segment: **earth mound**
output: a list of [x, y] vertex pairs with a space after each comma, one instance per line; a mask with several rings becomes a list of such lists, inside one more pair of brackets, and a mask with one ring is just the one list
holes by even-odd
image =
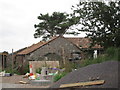
[[102, 63], [89, 65], [88, 66], [81, 68], [78, 69], [68, 74], [64, 77], [62, 78], [51, 86], [51, 88], [59, 88], [61, 84], [67, 84], [74, 83], [83, 82], [90, 81], [91, 78], [99, 78], [99, 80], [105, 80], [105, 83], [101, 85], [86, 86], [88, 87], [86, 88], [118, 88], [118, 67], [120, 64], [120, 62], [118, 61], [107, 61]]

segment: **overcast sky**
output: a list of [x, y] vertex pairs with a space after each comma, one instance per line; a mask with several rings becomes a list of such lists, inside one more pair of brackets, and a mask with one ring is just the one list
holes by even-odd
[[[70, 13], [71, 11], [71, 7], [72, 5], [76, 5], [79, 1], [80, 0], [0, 0], [0, 52], [7, 51], [10, 53], [12, 50], [13, 47], [14, 51], [18, 50], [25, 47], [29, 46], [40, 41], [40, 39], [34, 39], [33, 35], [35, 31], [34, 24], [36, 24], [40, 21], [37, 19], [37, 15], [38, 17], [40, 13], [46, 14], [47, 13], [51, 13], [55, 11], [65, 12]], [[82, 35], [79, 37], [83, 36], [85, 35]]]

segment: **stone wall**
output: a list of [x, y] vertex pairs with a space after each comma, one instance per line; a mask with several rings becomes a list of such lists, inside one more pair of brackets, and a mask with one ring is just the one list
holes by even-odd
[[[77, 47], [72, 43], [64, 38], [60, 37], [58, 37], [58, 38], [52, 41], [45, 45], [44, 45], [35, 51], [33, 52], [29, 55], [29, 59], [34, 60], [44, 60], [47, 54], [51, 53], [51, 54], [55, 53], [57, 57], [58, 56], [61, 57], [62, 60], [64, 56], [64, 59], [68, 59], [71, 58], [71, 53], [74, 52], [81, 52], [79, 48]], [[52, 59], [55, 60], [55, 58]]]

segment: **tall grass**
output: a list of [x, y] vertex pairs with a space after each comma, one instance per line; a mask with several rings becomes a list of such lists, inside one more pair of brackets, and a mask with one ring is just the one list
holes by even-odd
[[68, 72], [63, 72], [56, 74], [54, 77], [54, 82], [58, 81], [60, 79], [65, 76]]
[[79, 67], [82, 67], [92, 64], [100, 63], [106, 61], [114, 60], [115, 61], [120, 61], [120, 57], [119, 59], [120, 54], [119, 51], [120, 53], [120, 48], [111, 47], [107, 49], [106, 49], [104, 54], [100, 55], [95, 59], [92, 59], [94, 58], [84, 60], [81, 62], [81, 66]]
[[104, 54], [99, 55], [97, 58], [93, 59], [93, 58], [83, 60], [82, 59], [80, 63], [71, 63], [67, 61], [66, 60], [66, 64], [64, 66], [65, 70], [66, 68], [65, 72], [60, 73], [56, 75], [55, 74], [54, 81], [55, 82], [57, 81], [66, 75], [68, 73], [72, 71], [72, 69], [77, 68], [85, 67], [85, 66], [93, 64], [100, 63], [107, 61], [113, 60], [116, 61], [120, 61], [120, 57], [119, 59], [120, 55], [119, 51], [120, 53], [120, 48], [111, 47], [107, 49], [106, 49]]
[[108, 48], [105, 53], [107, 54], [107, 58], [110, 59], [116, 60], [120, 61], [120, 59], [117, 57], [120, 55], [119, 51], [120, 53], [120, 48], [110, 47], [112, 48]]

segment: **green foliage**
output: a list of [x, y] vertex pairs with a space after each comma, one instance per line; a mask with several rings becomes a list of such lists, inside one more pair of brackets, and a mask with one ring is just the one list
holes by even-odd
[[[36, 38], [42, 37], [44, 41], [45, 40], [46, 40], [50, 38], [51, 37], [58, 35], [63, 35], [67, 32], [68, 33], [67, 31], [70, 27], [71, 26], [75, 23], [76, 20], [73, 18], [69, 18], [69, 15], [65, 13], [55, 12], [53, 12], [52, 15], [47, 14], [49, 13], [42, 15], [44, 14], [40, 14], [40, 16], [38, 16], [38, 18], [40, 21], [40, 23], [36, 25], [36, 23], [34, 26], [36, 29], [34, 36]], [[79, 34], [78, 33], [78, 32], [76, 33], [74, 30], [72, 34]]]
[[[21, 75], [20, 69], [19, 71], [17, 68], [14, 68], [13, 71], [11, 67], [9, 67], [5, 69], [6, 73], [16, 74]], [[29, 64], [28, 64], [24, 66], [24, 69], [23, 74], [25, 74], [29, 72]]]
[[111, 58], [115, 60], [119, 60], [120, 61], [119, 57], [120, 53], [118, 52], [120, 52], [120, 48], [111, 47], [106, 50], [107, 56], [110, 60]]
[[80, 68], [80, 62], [71, 62], [71, 66], [73, 70], [74, 69]]
[[16, 74], [20, 75], [20, 72], [17, 70], [12, 69], [14, 70], [10, 69], [12, 68], [8, 68], [4, 70], [6, 71], [6, 73]]
[[65, 66], [64, 64], [65, 72], [71, 72], [73, 68], [72, 62], [71, 64], [68, 60], [65, 60]]
[[28, 64], [24, 66], [24, 74], [28, 73], [29, 71], [29, 64]]
[[36, 73], [37, 73], [41, 74], [41, 70], [43, 69], [39, 68], [37, 70], [36, 68]]
[[58, 81], [60, 79], [66, 75], [68, 73], [64, 72], [63, 72], [56, 74], [54, 77], [54, 82]]
[[106, 61], [115, 60], [116, 61], [120, 61], [120, 59], [118, 57], [120, 54], [120, 53], [118, 53], [120, 50], [120, 48], [111, 47], [107, 49], [106, 48], [105, 54], [98, 56], [98, 58], [94, 59], [90, 58], [92, 59], [87, 59], [82, 61], [81, 63], [81, 67], [82, 67], [92, 64], [100, 63]]
[[21, 73], [19, 71], [15, 70], [12, 72], [15, 74], [21, 75]]
[[113, 47], [111, 46], [116, 47], [120, 47], [120, 2], [119, 0], [115, 2], [110, 2], [107, 4], [104, 2], [81, 2], [72, 8], [74, 13], [73, 12], [73, 17], [75, 17], [77, 13], [77, 19], [79, 16], [79, 23], [77, 24], [81, 24], [83, 26], [82, 28], [78, 28], [79, 31], [83, 31], [88, 32], [87, 37], [91, 38], [93, 41], [93, 45], [97, 43], [97, 44], [101, 44], [99, 45], [106, 47], [104, 48]]

